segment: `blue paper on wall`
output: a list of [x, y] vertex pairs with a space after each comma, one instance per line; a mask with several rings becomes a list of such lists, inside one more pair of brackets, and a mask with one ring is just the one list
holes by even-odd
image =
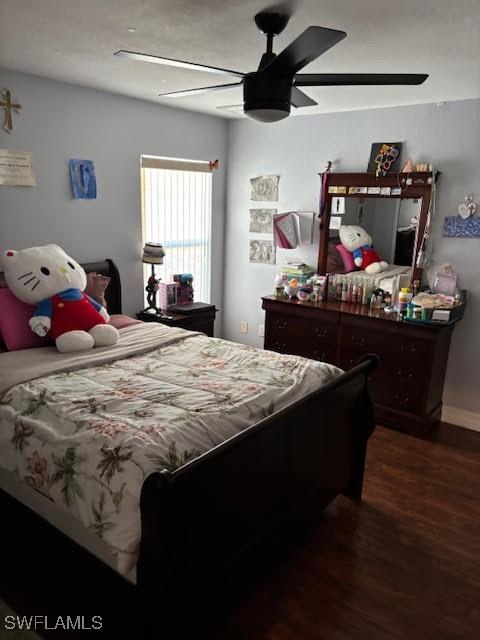
[[480, 237], [480, 217], [471, 217], [467, 219], [463, 219], [459, 216], [449, 216], [444, 219], [443, 236], [448, 237], [465, 238]]
[[97, 191], [95, 171], [93, 161], [89, 160], [71, 159], [68, 162], [73, 198], [78, 199], [96, 199], [97, 195]]

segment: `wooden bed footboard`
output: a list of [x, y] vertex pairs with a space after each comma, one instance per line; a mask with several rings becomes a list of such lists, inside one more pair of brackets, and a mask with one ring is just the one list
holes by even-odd
[[143, 595], [157, 598], [167, 594], [181, 593], [181, 600], [198, 598], [198, 594], [216, 586], [234, 570], [260, 541], [298, 516], [318, 513], [341, 492], [355, 499], [361, 499], [366, 446], [375, 425], [367, 384], [369, 374], [378, 364], [378, 358], [373, 355], [362, 359], [357, 366], [325, 386], [268, 417], [175, 471], [154, 473], [146, 479], [141, 493], [142, 537], [137, 572], [137, 584]]

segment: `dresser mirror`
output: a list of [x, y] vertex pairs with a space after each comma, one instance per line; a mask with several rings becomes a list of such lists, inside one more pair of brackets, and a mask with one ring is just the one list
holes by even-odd
[[[328, 173], [322, 180], [322, 191], [320, 219], [320, 238], [317, 270], [319, 274], [332, 273], [345, 273], [345, 267], [335, 248], [339, 243], [339, 226], [349, 224], [361, 226], [371, 235], [373, 244], [381, 259], [392, 265], [396, 265], [397, 270], [408, 273], [412, 280], [422, 278], [422, 269], [417, 266], [418, 256], [422, 246], [432, 193], [432, 186], [440, 174], [417, 172], [412, 174], [403, 173], [377, 177], [373, 174]], [[335, 199], [342, 198], [338, 205]]]
[[[346, 197], [344, 203], [344, 213], [340, 215], [331, 214], [331, 222], [329, 230], [328, 255], [326, 271], [330, 273], [344, 273], [344, 266], [336, 247], [340, 242], [338, 225], [358, 225], [364, 228], [372, 238], [373, 245], [380, 257], [391, 265], [413, 267], [416, 235], [421, 211], [421, 201], [417, 198], [395, 198], [375, 197], [365, 198], [361, 197]], [[333, 200], [334, 208], [337, 201]]]

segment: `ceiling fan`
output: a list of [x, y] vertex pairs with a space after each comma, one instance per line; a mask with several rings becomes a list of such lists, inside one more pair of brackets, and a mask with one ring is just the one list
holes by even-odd
[[173, 98], [220, 90], [243, 85], [244, 113], [249, 117], [262, 122], [275, 122], [288, 116], [292, 105], [297, 108], [319, 104], [301, 91], [298, 87], [319, 86], [387, 85], [420, 85], [428, 78], [428, 74], [391, 74], [387, 73], [369, 74], [328, 73], [298, 74], [300, 70], [345, 38], [347, 34], [343, 31], [314, 26], [310, 26], [278, 55], [273, 52], [273, 39], [285, 29], [290, 17], [288, 12], [266, 10], [255, 15], [255, 22], [260, 31], [267, 36], [266, 51], [262, 56], [257, 71], [246, 73], [123, 50], [118, 51], [113, 55], [159, 64], [239, 77], [238, 82], [160, 94], [160, 97]]

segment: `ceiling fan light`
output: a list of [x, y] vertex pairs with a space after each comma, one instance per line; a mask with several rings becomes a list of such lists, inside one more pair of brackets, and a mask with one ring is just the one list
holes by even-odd
[[264, 123], [271, 123], [279, 121], [284, 119], [289, 116], [289, 111], [281, 109], [269, 108], [257, 108], [255, 109], [245, 110], [245, 115], [254, 120]]

